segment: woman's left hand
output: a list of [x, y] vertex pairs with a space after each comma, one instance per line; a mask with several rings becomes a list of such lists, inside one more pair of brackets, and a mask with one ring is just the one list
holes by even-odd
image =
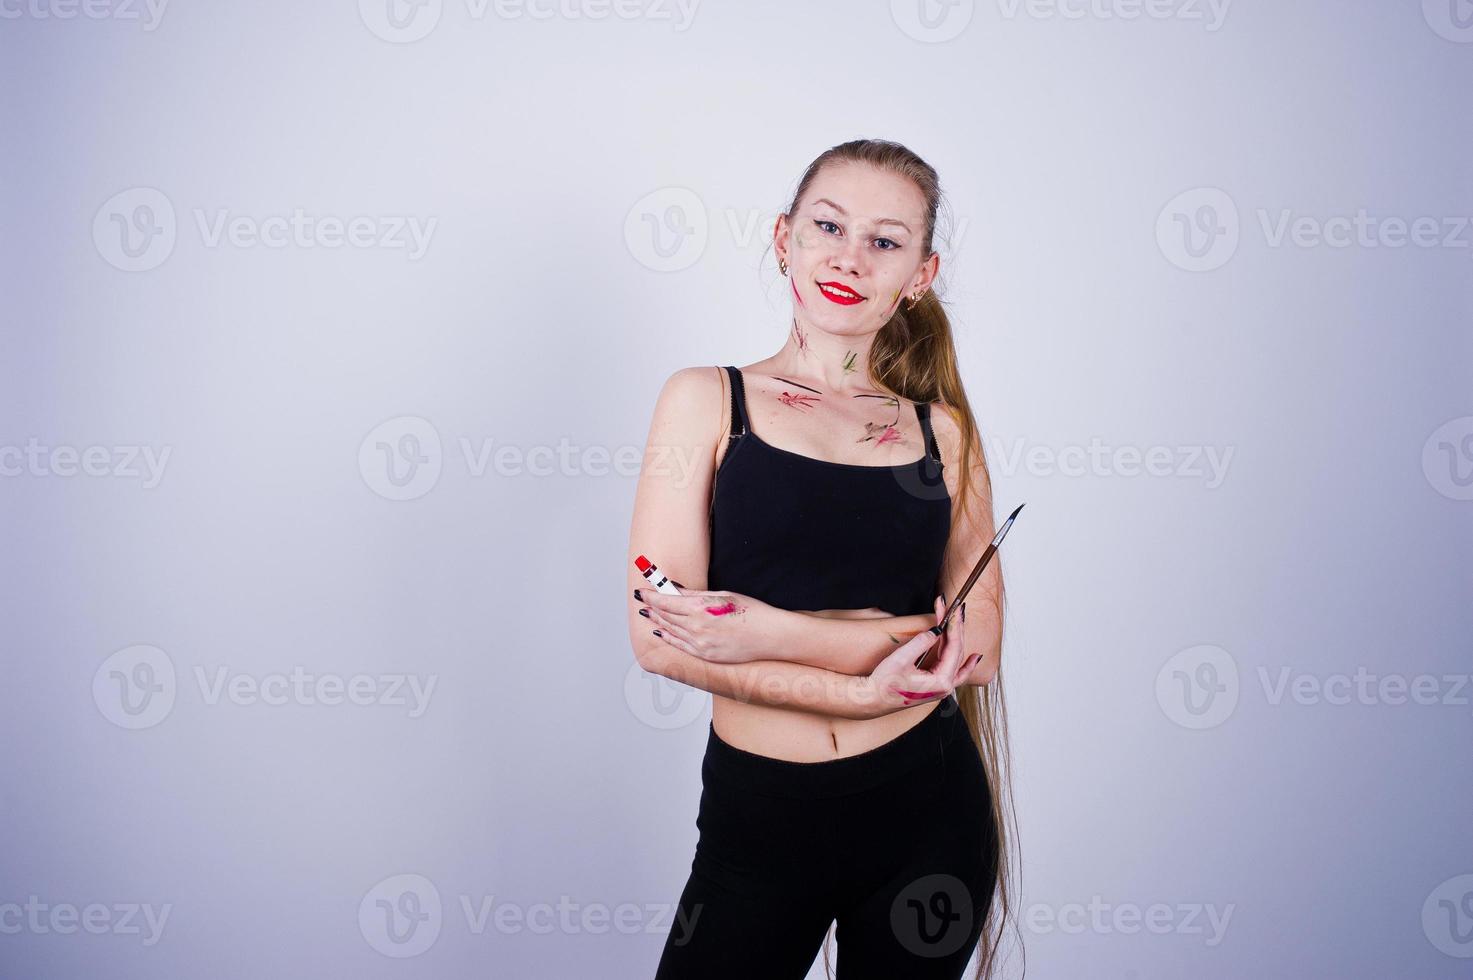
[[679, 596], [666, 595], [647, 585], [638, 590], [646, 615], [663, 640], [683, 651], [713, 663], [738, 663], [767, 658], [778, 645], [783, 617], [792, 614], [754, 598], [734, 592], [690, 590]]

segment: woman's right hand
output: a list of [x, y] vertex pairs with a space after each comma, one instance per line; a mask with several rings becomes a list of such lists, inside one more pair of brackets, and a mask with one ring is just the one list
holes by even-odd
[[[961, 616], [954, 616], [943, 634], [939, 638], [928, 629], [921, 631], [886, 657], [863, 682], [860, 699], [869, 717], [878, 717], [906, 707], [944, 698], [952, 693], [958, 684], [975, 666], [981, 655], [970, 656], [963, 664], [965, 624]], [[917, 669], [915, 662], [937, 642], [943, 643], [939, 662], [930, 670]], [[937, 624], [944, 618], [946, 603], [938, 596], [934, 605]]]

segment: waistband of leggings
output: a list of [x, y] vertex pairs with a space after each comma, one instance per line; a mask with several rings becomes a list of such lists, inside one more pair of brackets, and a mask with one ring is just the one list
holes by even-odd
[[941, 758], [946, 746], [959, 738], [971, 739], [955, 695], [949, 695], [920, 722], [889, 741], [857, 755], [817, 762], [798, 762], [763, 756], [736, 747], [721, 739], [710, 724], [702, 773], [714, 771], [717, 778], [734, 780], [750, 791], [792, 798], [812, 799], [840, 796], [872, 789], [917, 767]]

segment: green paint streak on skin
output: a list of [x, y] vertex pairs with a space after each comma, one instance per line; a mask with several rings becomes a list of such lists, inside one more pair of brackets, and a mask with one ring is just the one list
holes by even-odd
[[857, 352], [849, 352], [848, 356], [843, 365], [845, 373], [850, 373], [856, 370], [854, 366], [854, 361], [857, 356]]
[[892, 644], [900, 644], [902, 641], [893, 635], [887, 633], [887, 635]]

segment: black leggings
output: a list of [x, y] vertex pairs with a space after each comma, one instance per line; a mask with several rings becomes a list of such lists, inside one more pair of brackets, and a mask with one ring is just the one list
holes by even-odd
[[985, 770], [953, 696], [946, 697], [923, 721], [881, 746], [855, 756], [815, 763], [790, 762], [750, 753], [723, 742], [711, 727], [702, 767], [703, 786], [697, 819], [699, 837], [691, 870], [659, 964], [656, 980], [711, 980], [715, 978], [802, 980], [815, 960], [831, 924], [837, 919], [837, 979], [960, 978], [976, 947], [995, 885], [995, 831]]

